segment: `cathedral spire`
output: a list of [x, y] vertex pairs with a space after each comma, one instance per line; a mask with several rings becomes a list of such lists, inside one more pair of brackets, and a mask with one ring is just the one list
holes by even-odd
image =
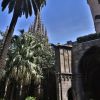
[[39, 34], [45, 38], [46, 38], [47, 42], [48, 40], [47, 31], [45, 27], [44, 26], [44, 25], [41, 20], [41, 14], [39, 10], [36, 16], [35, 15], [34, 23], [31, 25], [30, 26], [28, 32], [29, 32], [34, 35]]
[[44, 33], [45, 37], [47, 39], [47, 43], [48, 41], [47, 30], [45, 27]]
[[43, 33], [42, 30], [43, 30], [42, 28], [43, 26], [42, 25], [41, 18], [39, 10], [37, 14], [35, 17], [34, 24], [29, 27], [29, 32], [34, 33], [32, 34], [39, 33]]

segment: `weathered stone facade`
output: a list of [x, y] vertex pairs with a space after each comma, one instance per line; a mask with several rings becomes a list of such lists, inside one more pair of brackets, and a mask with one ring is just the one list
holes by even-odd
[[[83, 78], [81, 71], [80, 73], [80, 68], [83, 66], [79, 66], [81, 58], [84, 56], [85, 52], [87, 52], [90, 48], [95, 47], [100, 47], [100, 39], [94, 39], [96, 40], [86, 41], [88, 42], [77, 43], [77, 42], [73, 44], [72, 55], [72, 60], [73, 58], [72, 63], [72, 70], [73, 76], [72, 81], [73, 91], [75, 95], [75, 99], [76, 98], [75, 100], [88, 100], [90, 99], [87, 99], [86, 94], [84, 91], [84, 87], [83, 87], [82, 83], [84, 79], [84, 76]], [[92, 58], [92, 53], [90, 54], [91, 56]], [[84, 64], [86, 62], [85, 60]], [[96, 62], [93, 63], [96, 64]], [[94, 59], [93, 57], [92, 59]], [[99, 59], [98, 57], [97, 59]], [[95, 51], [96, 53], [96, 50]], [[92, 70], [92, 67], [91, 68]]]
[[92, 15], [94, 23], [95, 29], [95, 30], [98, 34], [100, 31], [100, 0], [87, 0], [90, 7], [90, 8]]
[[64, 45], [55, 45], [55, 47], [54, 45], [55, 49], [56, 63], [56, 78], [57, 92], [57, 100], [68, 100], [68, 94], [69, 96], [68, 91], [68, 90], [72, 88], [71, 83], [71, 78], [72, 74], [71, 69], [71, 63], [72, 65], [71, 60], [72, 59], [71, 54], [72, 46], [66, 45], [68, 46]]
[[[84, 75], [80, 70], [82, 66], [83, 67], [84, 66], [84, 69], [86, 66], [86, 72], [88, 67], [89, 66], [89, 67], [91, 71], [88, 73], [86, 73], [90, 75], [86, 75], [88, 76], [89, 76], [88, 81], [90, 81], [90, 84], [92, 84], [91, 82], [95, 81], [99, 83], [99, 81], [97, 80], [90, 80], [90, 77], [96, 77], [94, 71], [94, 69], [96, 73], [100, 68], [97, 66], [100, 66], [99, 61], [100, 57], [99, 53], [97, 58], [95, 54], [95, 53], [100, 52], [100, 39], [94, 39], [96, 40], [92, 40], [80, 43], [76, 42], [73, 43], [73, 48], [72, 46], [64, 45], [55, 45], [54, 48], [55, 46], [56, 63], [56, 77], [57, 93], [57, 100], [92, 100], [99, 100], [97, 99], [93, 99], [93, 97], [88, 93], [92, 91], [89, 91], [89, 92], [85, 90], [84, 92], [84, 89], [88, 86], [84, 85], [86, 86], [83, 85], [85, 79], [87, 82], [86, 77], [85, 73]], [[83, 65], [81, 66], [80, 65], [81, 59], [84, 59], [82, 58], [87, 59], [85, 60], [84, 60], [84, 64], [89, 62], [88, 61], [90, 58], [90, 62], [89, 64], [94, 64], [92, 65]], [[83, 57], [85, 56], [87, 51], [91, 53], [88, 54], [87, 57], [88, 57], [89, 54], [89, 57], [91, 57], [87, 60], [88, 59]], [[72, 89], [71, 94], [71, 98], [73, 99], [70, 99], [68, 91], [70, 91], [68, 90]], [[93, 63], [91, 63], [91, 59], [93, 59]], [[90, 74], [91, 72], [92, 74], [91, 76]], [[94, 82], [93, 85], [94, 87]], [[91, 58], [92, 57], [94, 58]]]

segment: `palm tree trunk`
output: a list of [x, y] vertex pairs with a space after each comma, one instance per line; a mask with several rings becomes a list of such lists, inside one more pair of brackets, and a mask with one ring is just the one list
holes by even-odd
[[23, 80], [21, 80], [20, 88], [19, 95], [19, 100], [22, 100], [22, 96], [23, 84]]
[[13, 85], [11, 91], [10, 100], [13, 100], [14, 98], [13, 99], [14, 95], [14, 91], [15, 85]]
[[7, 78], [5, 86], [4, 98], [6, 99], [6, 96], [9, 83], [9, 78]]
[[40, 89], [41, 85], [39, 84], [36, 88], [34, 92], [35, 92], [34, 96], [36, 97], [36, 100], [40, 100], [40, 93], [41, 89], [40, 91], [41, 87]]
[[14, 30], [16, 24], [18, 19], [18, 15], [17, 15], [14, 13], [11, 21], [9, 29], [4, 42], [2, 50], [0, 56], [0, 67], [1, 69], [5, 67], [7, 55], [10, 44], [11, 46], [11, 41]]

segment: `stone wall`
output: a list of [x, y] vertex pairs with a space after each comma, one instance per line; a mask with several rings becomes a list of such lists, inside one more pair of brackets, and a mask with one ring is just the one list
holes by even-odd
[[71, 57], [72, 59], [71, 54], [72, 56], [71, 52], [72, 46], [60, 45], [56, 45], [55, 48], [56, 63], [56, 77], [57, 91], [57, 100], [68, 100], [68, 91], [71, 87], [71, 73], [72, 75], [71, 68], [72, 67], [71, 64], [72, 66]]
[[76, 99], [77, 100], [86, 100], [84, 91], [83, 90], [82, 83], [82, 79], [81, 74], [79, 70], [79, 67], [82, 67], [80, 66], [79, 65], [80, 60], [86, 51], [93, 46], [97, 46], [100, 47], [100, 39], [96, 39], [94, 40], [93, 40], [85, 42], [79, 43], [75, 42], [73, 45], [72, 54], [72, 71], [73, 75], [72, 80], [72, 84], [74, 91], [73, 89]]

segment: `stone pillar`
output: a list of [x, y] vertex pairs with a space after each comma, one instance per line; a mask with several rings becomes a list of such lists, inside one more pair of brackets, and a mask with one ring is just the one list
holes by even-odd
[[100, 1], [98, 0], [87, 0], [90, 7], [91, 12], [93, 19], [96, 33], [100, 33]]

